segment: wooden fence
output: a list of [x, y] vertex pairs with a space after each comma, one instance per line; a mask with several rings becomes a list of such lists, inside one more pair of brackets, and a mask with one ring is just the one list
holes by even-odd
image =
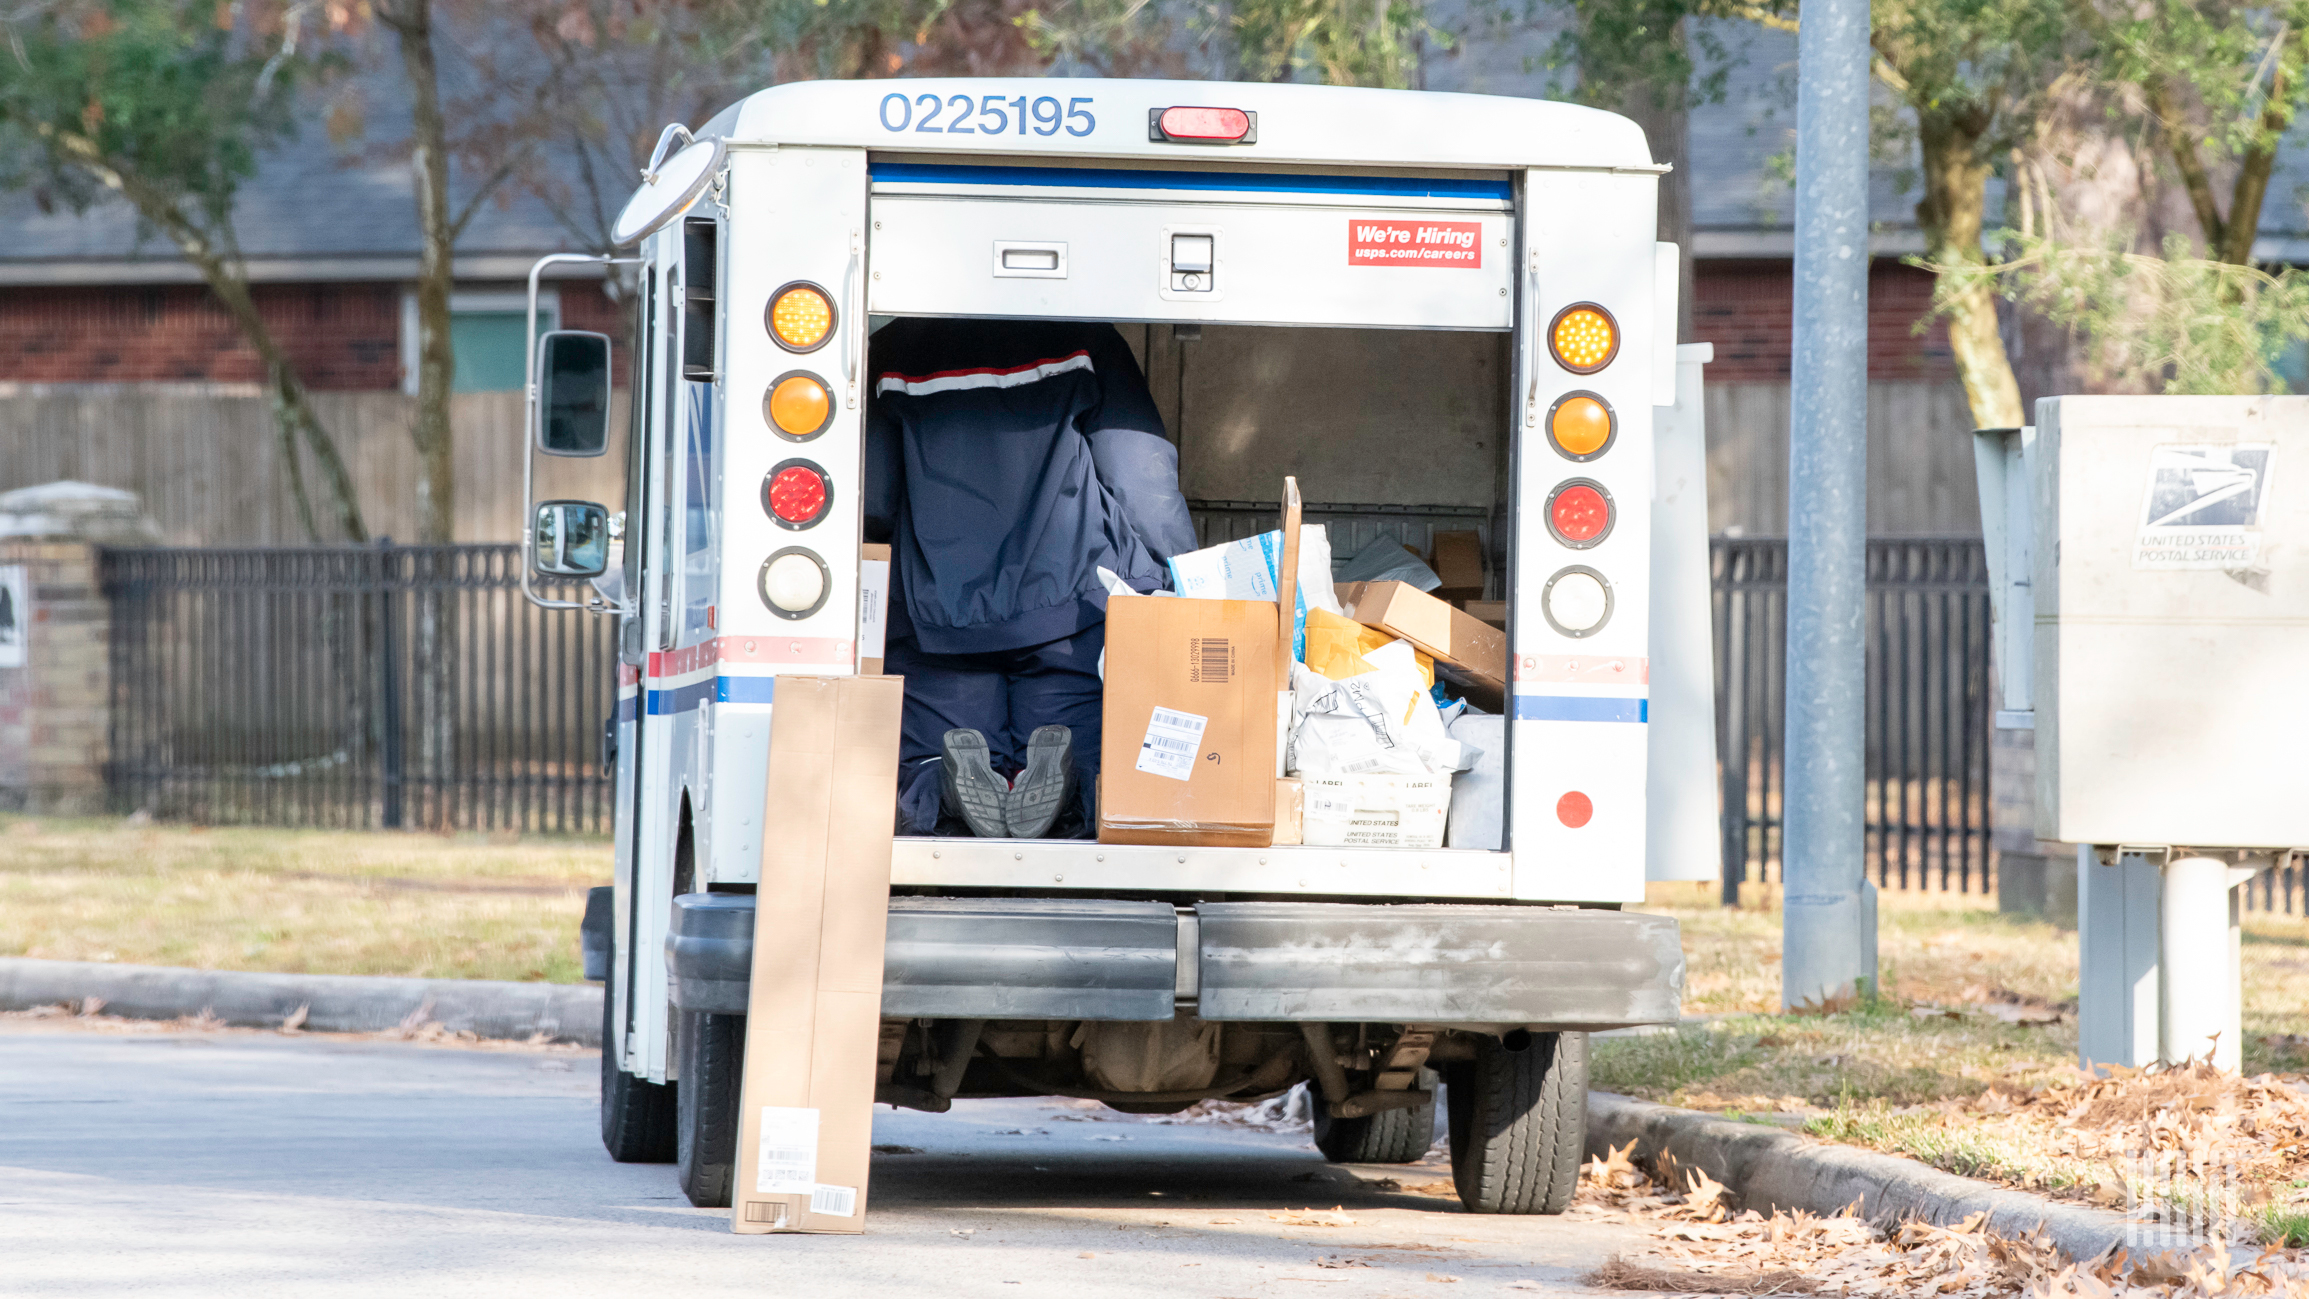
[[[241, 384], [44, 385], [0, 383], [0, 491], [69, 478], [135, 491], [172, 545], [231, 546], [306, 545], [282, 464], [269, 404], [257, 386]], [[410, 434], [416, 400], [398, 392], [314, 393], [315, 408], [345, 458], [370, 535], [412, 541], [418, 459]], [[460, 542], [511, 542], [523, 535], [520, 523], [522, 401], [519, 392], [458, 394], [451, 401], [456, 482], [455, 537]], [[539, 496], [599, 500], [616, 507], [622, 496], [624, 393], [613, 411], [611, 453], [595, 460], [540, 460]], [[307, 487], [326, 525], [321, 485], [309, 455], [304, 462]]]
[[[0, 385], [0, 490], [70, 478], [137, 491], [172, 545], [232, 546], [305, 545], [281, 468], [268, 404], [254, 385]], [[1873, 536], [1979, 535], [1968, 432], [1971, 423], [1959, 389], [1948, 383], [1902, 381], [1871, 384], [1868, 529]], [[1717, 535], [1784, 536], [1790, 391], [1785, 383], [1715, 384], [1708, 389], [1710, 531]], [[314, 402], [348, 460], [371, 535], [413, 540], [416, 457], [408, 433], [415, 399], [396, 393], [323, 393]], [[464, 394], [452, 399], [457, 481], [455, 539], [462, 544], [508, 542], [520, 537], [520, 400], [518, 392]], [[540, 462], [539, 496], [615, 501], [622, 496], [622, 431], [603, 459]], [[1352, 465], [1328, 473], [1318, 453], [1302, 481], [1348, 481]], [[1334, 453], [1342, 458], [1367, 454], [1365, 443], [1346, 441]], [[619, 393], [612, 429], [623, 428], [624, 394]], [[1450, 499], [1488, 501], [1489, 490], [1475, 490]]]

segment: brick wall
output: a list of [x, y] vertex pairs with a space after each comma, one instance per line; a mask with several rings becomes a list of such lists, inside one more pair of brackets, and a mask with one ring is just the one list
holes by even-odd
[[94, 547], [75, 541], [0, 539], [0, 565], [26, 567], [31, 608], [17, 611], [27, 635], [27, 663], [23, 668], [0, 668], [0, 808], [84, 815], [102, 810], [104, 799], [103, 768], [107, 757], [109, 609], [99, 590]]
[[[62, 383], [183, 382], [260, 382], [265, 376], [256, 355], [204, 285], [12, 288], [0, 293], [0, 381]], [[400, 386], [401, 285], [390, 283], [337, 282], [256, 286], [255, 303], [311, 389], [321, 391], [394, 390]], [[621, 339], [624, 313], [590, 283], [559, 284], [565, 323], [572, 328], [599, 329]]]
[[[1697, 340], [1715, 344], [1715, 358], [1706, 371], [1709, 383], [1789, 380], [1792, 341], [1792, 277], [1790, 263], [1775, 261], [1700, 262], [1695, 273], [1694, 326]], [[1871, 380], [1942, 379], [1954, 376], [1944, 326], [1932, 320], [1920, 334], [1914, 326], [1931, 317], [1932, 275], [1916, 268], [1879, 260], [1871, 270], [1869, 286], [1869, 376]]]
[[[188, 381], [260, 382], [264, 377], [260, 361], [204, 285], [19, 288], [0, 295], [0, 380], [59, 383]], [[312, 389], [331, 390], [394, 388], [399, 385], [399, 288], [393, 284], [322, 283], [256, 286], [253, 295], [260, 311]]]

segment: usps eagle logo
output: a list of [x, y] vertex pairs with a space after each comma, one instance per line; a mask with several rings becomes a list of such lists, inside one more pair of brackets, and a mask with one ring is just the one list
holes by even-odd
[[2262, 542], [2261, 515], [2268, 490], [2272, 451], [2270, 444], [2171, 444], [2153, 447], [2134, 554], [2135, 569], [2250, 569], [2258, 564]]

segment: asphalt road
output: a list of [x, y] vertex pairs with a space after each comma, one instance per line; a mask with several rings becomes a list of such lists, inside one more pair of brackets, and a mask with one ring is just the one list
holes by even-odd
[[[165, 1295], [221, 1299], [334, 1296], [676, 1296], [699, 1295], [1172, 1296], [1268, 1298], [1589, 1294], [1577, 1279], [1639, 1238], [1626, 1223], [1466, 1216], [1454, 1200], [1361, 1185], [1388, 1176], [1411, 1188], [1435, 1178], [1435, 1169], [1324, 1164], [1304, 1135], [1143, 1121], [1103, 1110], [1027, 1101], [966, 1102], [946, 1116], [879, 1110], [876, 1155], [867, 1233], [860, 1237], [732, 1236], [725, 1211], [694, 1210], [677, 1196], [670, 1166], [615, 1165], [598, 1145], [594, 1055], [455, 1049], [312, 1035], [113, 1033], [19, 1021], [0, 1027], [0, 1295], [31, 1296]], [[1345, 1225], [1300, 1225], [1308, 1208]]]

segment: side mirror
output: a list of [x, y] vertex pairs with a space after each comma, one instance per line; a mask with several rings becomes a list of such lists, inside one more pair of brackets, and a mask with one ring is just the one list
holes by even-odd
[[601, 575], [607, 570], [611, 539], [609, 515], [603, 506], [596, 503], [564, 500], [538, 504], [531, 534], [532, 567], [538, 574], [570, 578], [588, 578]]
[[550, 331], [538, 339], [539, 421], [536, 446], [543, 454], [566, 457], [596, 457], [606, 452], [611, 391], [609, 336], [583, 331]]

